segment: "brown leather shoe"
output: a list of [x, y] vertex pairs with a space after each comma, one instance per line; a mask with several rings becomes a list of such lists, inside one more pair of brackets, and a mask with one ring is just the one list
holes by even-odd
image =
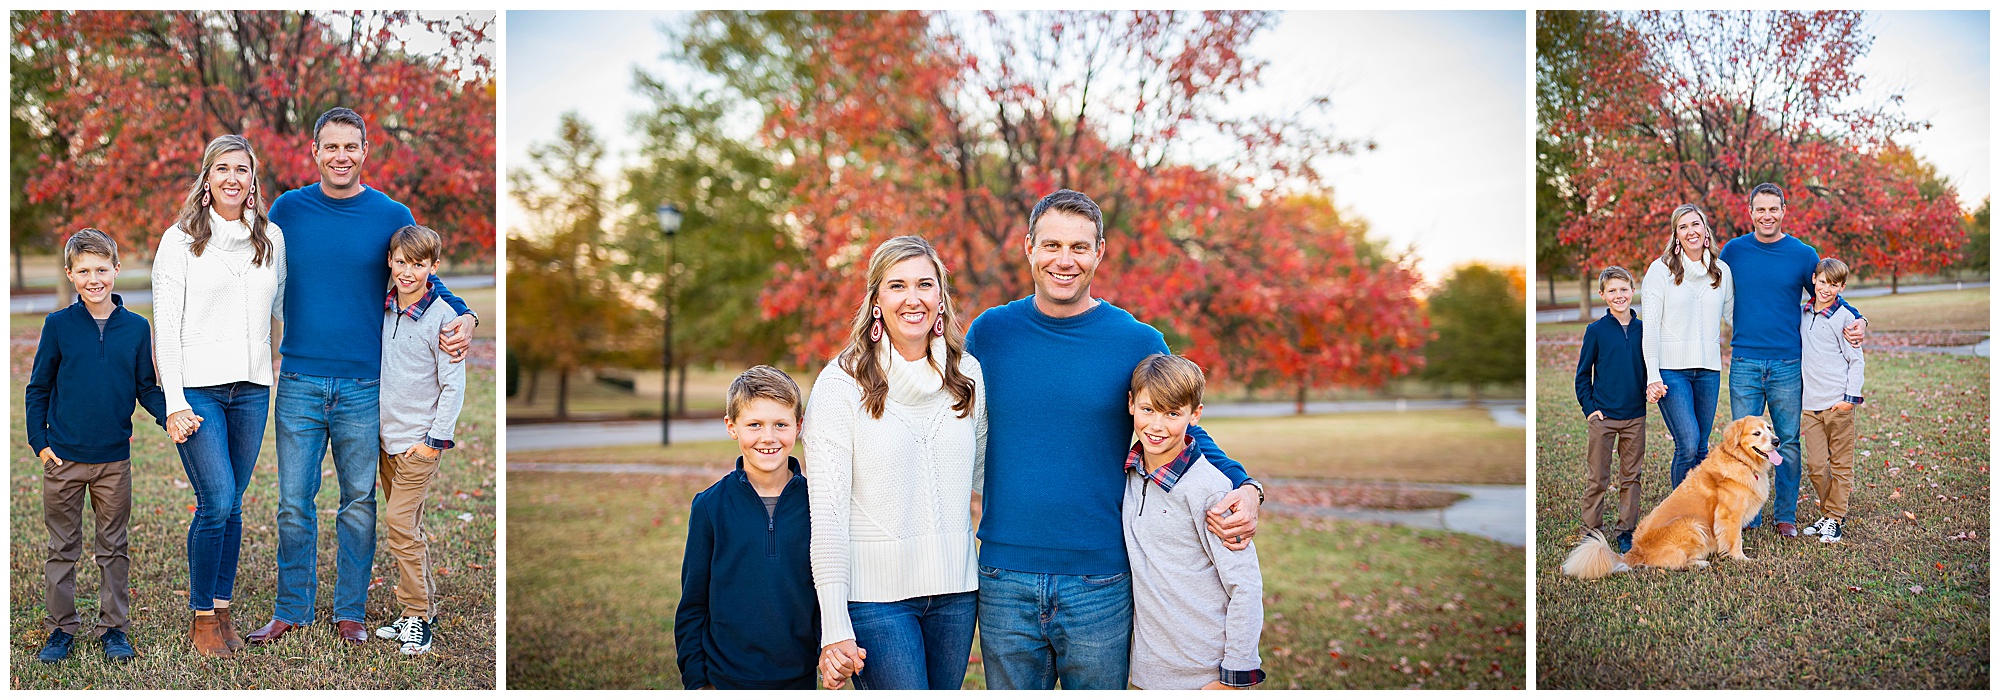
[[273, 643], [277, 641], [290, 631], [296, 628], [296, 626], [274, 618], [269, 623], [250, 634], [246, 639], [250, 644], [261, 645]]
[[368, 636], [362, 623], [356, 621], [342, 620], [336, 623], [337, 631], [339, 638], [347, 642], [358, 645], [366, 642]]
[[220, 620], [214, 615], [195, 615], [191, 627], [191, 641], [196, 652], [202, 656], [227, 658], [233, 656], [233, 652], [228, 647], [222, 636]]
[[1791, 538], [1797, 537], [1797, 529], [1796, 525], [1792, 523], [1781, 522], [1776, 525], [1777, 534], [1784, 537]]
[[219, 607], [215, 610], [221, 629], [221, 633], [228, 649], [232, 652], [242, 649], [246, 645], [244, 640], [234, 628], [230, 615], [230, 609], [226, 607]]

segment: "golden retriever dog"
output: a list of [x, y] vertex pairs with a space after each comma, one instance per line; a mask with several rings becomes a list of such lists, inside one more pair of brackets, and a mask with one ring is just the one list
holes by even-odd
[[1563, 573], [1588, 580], [1645, 566], [1679, 570], [1694, 566], [1708, 566], [1707, 556], [1718, 553], [1743, 561], [1751, 560], [1743, 551], [1742, 526], [1757, 514], [1771, 492], [1771, 467], [1782, 463], [1771, 422], [1753, 415], [1728, 424], [1718, 445], [1676, 489], [1637, 525], [1631, 549], [1620, 557], [1599, 532], [1591, 534], [1563, 561]]

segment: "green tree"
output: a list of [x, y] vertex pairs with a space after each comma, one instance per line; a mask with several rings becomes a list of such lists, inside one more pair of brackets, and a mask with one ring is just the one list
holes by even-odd
[[[640, 136], [639, 163], [627, 170], [617, 247], [629, 253], [620, 270], [656, 309], [665, 284], [673, 290], [673, 360], [681, 382], [675, 412], [685, 413], [687, 368], [721, 361], [742, 364], [773, 363], [785, 357], [785, 336], [797, 322], [795, 316], [768, 316], [758, 298], [779, 263], [799, 264], [799, 253], [783, 223], [796, 178], [770, 158], [770, 151], [726, 132], [731, 106], [710, 92], [682, 92], [657, 77], [640, 72], [635, 77], [635, 89], [653, 103], [651, 109], [634, 116], [633, 125]], [[654, 211], [667, 202], [683, 210], [684, 221], [671, 243], [662, 238]], [[659, 347], [657, 333], [651, 334], [652, 347]]]
[[509, 351], [527, 372], [554, 371], [558, 378], [556, 417], [568, 418], [568, 385], [571, 374], [583, 368], [631, 362], [644, 350], [642, 329], [647, 316], [635, 307], [630, 287], [619, 278], [624, 256], [607, 244], [605, 208], [608, 202], [599, 165], [605, 152], [590, 126], [573, 112], [563, 115], [555, 141], [531, 146], [529, 166], [509, 172], [510, 193], [527, 215], [528, 229], [510, 231], [508, 246]]
[[1967, 236], [1967, 241], [1963, 250], [1963, 267], [1984, 274], [1990, 273], [1990, 196], [1983, 201], [1979, 208], [1966, 217], [1964, 226]]
[[1523, 300], [1524, 284], [1517, 268], [1505, 270], [1474, 263], [1459, 267], [1429, 299], [1429, 319], [1436, 337], [1425, 347], [1426, 361], [1423, 376], [1431, 381], [1469, 384], [1475, 398], [1482, 385], [1517, 383], [1525, 380], [1526, 338]]

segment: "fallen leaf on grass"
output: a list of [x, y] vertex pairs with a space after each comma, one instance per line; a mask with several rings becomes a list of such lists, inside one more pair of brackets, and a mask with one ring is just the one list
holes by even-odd
[[1908, 511], [1904, 511], [1903, 514], [1905, 518], [1910, 520], [1914, 522], [1916, 520], [1916, 516], [1912, 513]]
[[1924, 590], [1924, 587], [1920, 585], [1914, 585], [1908, 588], [1913, 593], [1921, 594]]
[[1945, 566], [1940, 562], [1934, 562], [1934, 566], [1940, 571], [1945, 570]]
[[473, 514], [469, 512], [461, 513], [457, 518], [464, 522], [471, 522], [474, 518]]
[[1847, 587], [1850, 592], [1860, 592], [1864, 589], [1858, 586], [1853, 586], [1851, 585]]
[[1902, 494], [1899, 487], [1893, 491], [1893, 493], [1887, 498], [1894, 499], [1898, 499], [1902, 498]]

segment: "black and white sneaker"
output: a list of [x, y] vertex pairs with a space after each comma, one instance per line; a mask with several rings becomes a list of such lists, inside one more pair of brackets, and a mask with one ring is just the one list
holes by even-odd
[[1828, 524], [1820, 530], [1821, 534], [1820, 539], [1821, 543], [1837, 543], [1841, 541], [1844, 528], [1842, 522], [1837, 520], [1830, 520]]
[[1822, 534], [1829, 523], [1834, 522], [1832, 518], [1826, 517], [1822, 517], [1812, 525], [1801, 530], [1801, 534], [1807, 536], [1812, 536]]
[[398, 618], [388, 625], [377, 628], [376, 637], [387, 640], [395, 640], [399, 639], [405, 626], [410, 622], [420, 618], [407, 616]]
[[404, 625], [398, 638], [401, 645], [400, 652], [405, 655], [417, 655], [427, 653], [431, 649], [434, 639], [434, 618], [408, 618], [409, 622]]

